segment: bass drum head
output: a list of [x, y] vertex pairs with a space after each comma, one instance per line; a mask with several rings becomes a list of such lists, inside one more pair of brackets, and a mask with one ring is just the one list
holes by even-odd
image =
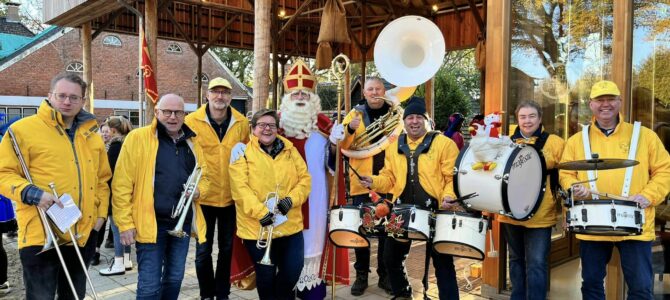
[[502, 191], [507, 212], [510, 213], [512, 218], [518, 220], [526, 220], [531, 218], [540, 205], [544, 195], [546, 180], [546, 165], [543, 155], [530, 146], [524, 146], [515, 150], [507, 161], [504, 174], [508, 175], [507, 184], [503, 178]]
[[454, 256], [473, 259], [482, 260], [485, 258], [484, 253], [479, 249], [473, 246], [463, 243], [450, 241], [448, 242], [444, 241], [442, 242], [438, 242], [433, 245], [435, 251], [441, 254], [448, 254]]

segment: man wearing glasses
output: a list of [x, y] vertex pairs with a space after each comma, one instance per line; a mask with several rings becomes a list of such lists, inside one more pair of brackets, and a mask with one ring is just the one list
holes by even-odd
[[[70, 299], [75, 298], [62, 269], [57, 253], [53, 250], [37, 255], [43, 248], [46, 235], [35, 205], [45, 210], [55, 204], [63, 206], [59, 199], [53, 195], [48, 185], [53, 182], [58, 192], [70, 194], [83, 216], [72, 228], [79, 236], [76, 247], [81, 247], [84, 261], [89, 261], [93, 253], [82, 250], [88, 239], [94, 241], [107, 215], [109, 202], [109, 188], [107, 183], [111, 176], [111, 172], [102, 138], [96, 132], [98, 127], [95, 116], [83, 110], [87, 84], [79, 76], [72, 74], [61, 74], [52, 79], [49, 96], [42, 102], [36, 115], [24, 118], [11, 125], [10, 130], [25, 160], [33, 182], [27, 180], [13, 147], [9, 133], [0, 144], [0, 194], [5, 195], [17, 204], [17, 219], [20, 230], [17, 240], [22, 267], [27, 299], [54, 299], [57, 293], [59, 299]], [[78, 297], [83, 300], [86, 289], [85, 272], [78, 261], [74, 247], [70, 244], [59, 246]], [[61, 240], [70, 241], [70, 236], [63, 236]]]
[[[249, 139], [249, 124], [247, 118], [230, 105], [232, 98], [232, 87], [229, 81], [218, 76], [209, 83], [207, 94], [207, 104], [186, 117], [186, 123], [198, 136], [196, 143], [202, 148], [205, 154], [204, 158], [209, 167], [202, 176], [210, 183], [209, 192], [201, 195], [200, 201], [207, 226], [206, 238], [207, 242], [197, 245], [195, 265], [200, 288], [200, 295], [202, 299], [227, 299], [230, 292], [231, 261], [236, 220], [235, 206], [231, 194], [228, 167], [232, 148], [238, 143], [246, 143]], [[212, 257], [215, 228], [218, 224], [217, 238], [219, 247], [216, 272], [214, 271]]]
[[150, 125], [131, 131], [126, 138], [118, 158], [112, 183], [113, 197], [112, 201], [114, 220], [119, 229], [121, 242], [125, 246], [136, 242], [138, 270], [137, 299], [177, 299], [183, 279], [191, 232], [194, 231], [198, 243], [205, 243], [206, 224], [198, 200], [199, 194], [207, 194], [208, 178], [202, 178], [194, 191], [194, 205], [182, 208], [187, 214], [181, 230], [187, 234], [183, 237], [172, 236], [167, 231], [180, 230], [177, 226], [181, 213], [172, 214], [180, 199], [186, 182], [195, 169], [197, 163], [205, 173], [207, 168], [202, 149], [192, 142], [196, 135], [184, 122], [185, 113], [183, 98], [174, 94], [167, 94], [160, 99], [155, 108], [156, 119]]

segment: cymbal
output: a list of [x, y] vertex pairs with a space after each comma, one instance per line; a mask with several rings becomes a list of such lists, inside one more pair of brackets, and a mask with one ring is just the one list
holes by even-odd
[[640, 163], [636, 160], [618, 159], [590, 159], [588, 160], [580, 160], [561, 163], [557, 166], [558, 169], [573, 170], [602, 170], [624, 168], [637, 165]]

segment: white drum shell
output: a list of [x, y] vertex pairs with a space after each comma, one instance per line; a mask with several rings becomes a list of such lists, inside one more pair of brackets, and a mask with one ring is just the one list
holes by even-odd
[[356, 206], [346, 206], [342, 207], [335, 207], [331, 209], [329, 217], [329, 237], [332, 243], [339, 247], [350, 248], [362, 248], [369, 247], [370, 243], [359, 231], [362, 221], [360, 215], [360, 209]]
[[[436, 215], [435, 236], [433, 240], [433, 246], [436, 252], [461, 257], [483, 260], [485, 257], [485, 249], [486, 233], [488, 225], [488, 220], [476, 215], [468, 214], [445, 213], [443, 212]], [[457, 220], [455, 230], [453, 227], [453, 219]], [[482, 228], [480, 231], [480, 223], [482, 223]]]
[[[584, 201], [574, 201], [574, 205], [567, 210], [568, 227], [571, 231], [583, 234], [596, 235], [638, 235], [642, 233], [645, 217], [644, 210], [632, 202], [628, 205], [622, 204], [622, 201], [618, 200], [611, 201], [605, 200], [586, 200]], [[616, 220], [612, 221], [612, 209], [615, 209]], [[635, 217], [637, 212], [641, 221], [638, 225]], [[584, 220], [582, 210], [586, 215], [586, 220]]]

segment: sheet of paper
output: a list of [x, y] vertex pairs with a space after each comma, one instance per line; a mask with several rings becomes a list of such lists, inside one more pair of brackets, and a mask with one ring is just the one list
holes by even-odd
[[53, 223], [59, 230], [61, 233], [65, 233], [72, 226], [81, 218], [82, 214], [81, 212], [74, 202], [72, 198], [69, 194], [64, 194], [59, 198], [64, 207], [60, 208], [59, 206], [54, 204], [47, 210], [47, 214]]

